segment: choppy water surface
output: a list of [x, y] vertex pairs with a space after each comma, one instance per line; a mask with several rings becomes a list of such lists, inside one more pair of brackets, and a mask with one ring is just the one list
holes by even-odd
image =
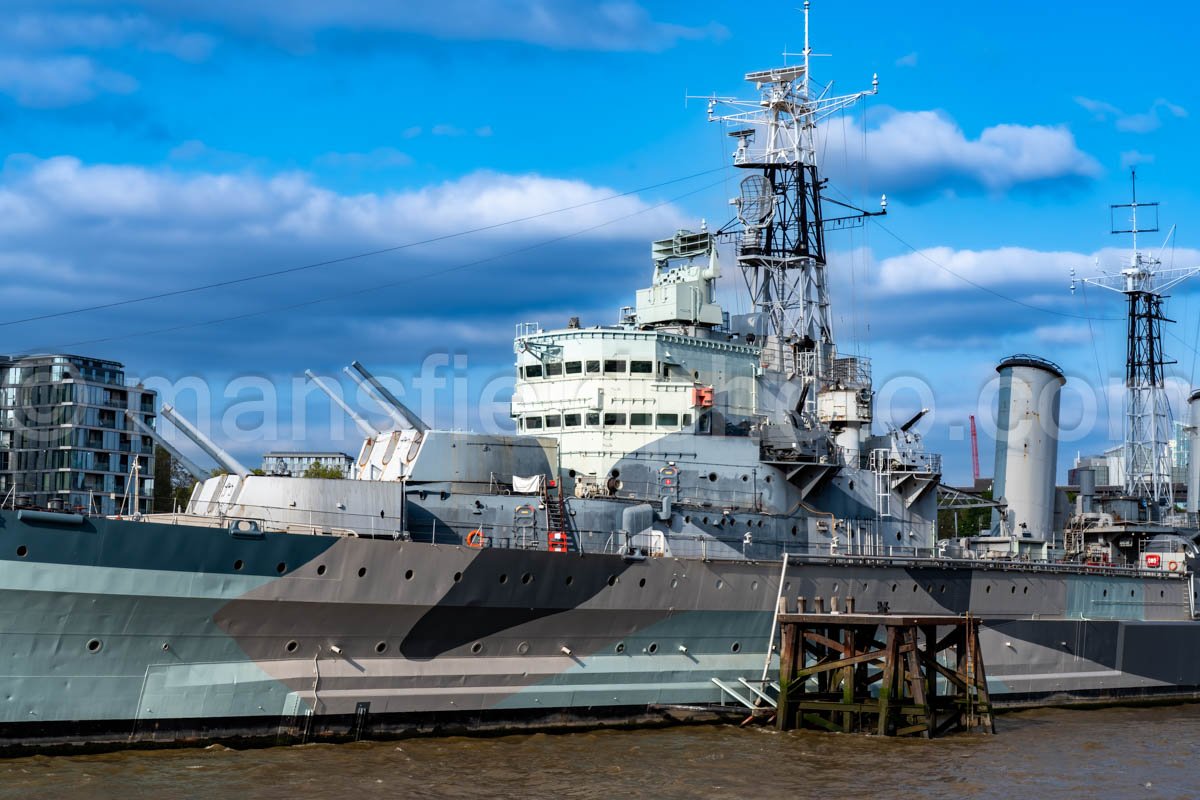
[[454, 738], [245, 750], [209, 749], [128, 752], [89, 756], [35, 757], [0, 761], [0, 798], [263, 798], [360, 800], [376, 797], [435, 798], [609, 798], [625, 796], [688, 798], [847, 797], [851, 792], [898, 798], [1036, 797], [1041, 798], [1200, 798], [1200, 704], [1170, 708], [1036, 711], [1000, 716], [997, 736], [957, 736], [933, 741], [888, 739], [710, 726], [488, 738]]

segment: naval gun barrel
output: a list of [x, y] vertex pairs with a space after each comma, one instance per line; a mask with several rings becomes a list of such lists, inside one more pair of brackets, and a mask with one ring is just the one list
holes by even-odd
[[403, 428], [409, 428], [414, 429], [421, 433], [428, 431], [429, 427], [419, 416], [406, 406], [371, 373], [359, 361], [355, 360], [346, 371], [361, 387], [363, 383], [350, 372], [352, 368], [371, 389], [363, 389], [386, 409], [395, 422]]
[[923, 408], [902, 425], [899, 428], [900, 431], [906, 433], [920, 421], [931, 409]]
[[363, 417], [358, 414], [336, 393], [322, 380], [310, 370], [305, 370], [305, 376], [311, 381], [323, 392], [350, 418], [364, 435], [369, 438], [377, 436], [379, 432], [368, 423]]
[[160, 414], [174, 424], [178, 430], [190, 439], [219, 464], [232, 473], [244, 478], [250, 474], [250, 470], [240, 463], [231, 455], [202, 433], [185, 418], [178, 414], [170, 404], [161, 407]]
[[149, 437], [170, 454], [173, 459], [177, 461], [198, 481], [202, 481], [209, 477], [209, 473], [203, 470], [194, 462], [185, 456], [158, 432], [143, 422], [133, 410], [125, 409], [125, 415], [134, 428], [144, 435]]

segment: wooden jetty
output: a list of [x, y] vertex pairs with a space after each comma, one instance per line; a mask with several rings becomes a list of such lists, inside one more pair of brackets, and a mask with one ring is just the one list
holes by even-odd
[[[927, 738], [962, 730], [994, 733], [992, 711], [978, 637], [979, 620], [973, 617], [853, 613], [853, 601], [848, 598], [847, 613], [806, 613], [804, 597], [798, 600], [799, 613], [786, 613], [786, 600], [781, 599], [778, 621], [780, 628], [780, 676], [776, 720], [778, 729], [813, 728], [838, 732], [866, 732], [892, 736], [918, 735]], [[823, 610], [819, 597], [815, 604], [819, 612]]]

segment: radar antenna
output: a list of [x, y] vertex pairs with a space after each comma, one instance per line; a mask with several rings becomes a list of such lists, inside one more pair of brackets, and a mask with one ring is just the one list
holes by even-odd
[[[1127, 334], [1126, 393], [1124, 434], [1125, 493], [1146, 502], [1152, 520], [1162, 521], [1166, 513], [1173, 512], [1173, 486], [1169, 446], [1170, 430], [1170, 410], [1164, 383], [1165, 366], [1177, 362], [1166, 360], [1163, 350], [1161, 323], [1174, 321], [1163, 316], [1163, 304], [1168, 290], [1200, 272], [1200, 267], [1163, 269], [1159, 259], [1140, 252], [1137, 247], [1137, 234], [1158, 231], [1158, 203], [1138, 202], [1136, 192], [1136, 171], [1131, 169], [1131, 203], [1110, 205], [1111, 233], [1132, 235], [1133, 250], [1129, 266], [1119, 272], [1083, 279], [1084, 283], [1121, 293], [1127, 297]], [[1129, 217], [1117, 219], [1127, 209]]]

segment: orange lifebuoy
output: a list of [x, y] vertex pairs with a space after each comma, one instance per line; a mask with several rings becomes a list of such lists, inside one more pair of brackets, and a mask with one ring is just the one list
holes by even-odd
[[466, 541], [467, 546], [475, 548], [482, 548], [484, 545], [484, 536], [481, 530], [477, 529], [474, 529], [467, 534]]
[[1168, 564], [1168, 569], [1173, 572], [1178, 570], [1178, 562], [1174, 561], [1170, 561]]

